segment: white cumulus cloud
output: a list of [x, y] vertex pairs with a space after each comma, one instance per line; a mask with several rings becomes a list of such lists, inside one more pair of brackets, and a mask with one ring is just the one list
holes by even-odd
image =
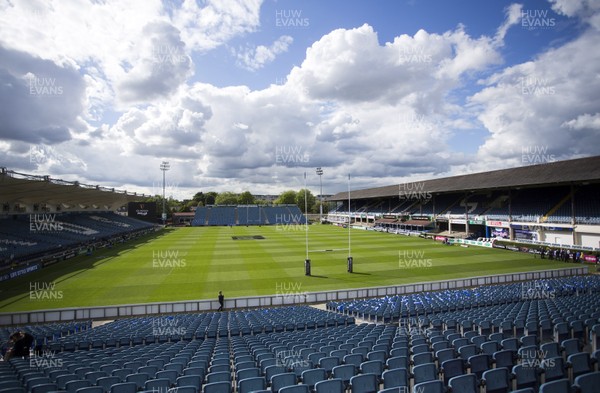
[[253, 71], [263, 68], [267, 64], [273, 62], [278, 55], [287, 52], [289, 47], [293, 42], [293, 37], [285, 35], [278, 38], [274, 43], [269, 46], [260, 45], [255, 47], [245, 48], [238, 50], [234, 50], [234, 54], [237, 59], [237, 64], [241, 67]]

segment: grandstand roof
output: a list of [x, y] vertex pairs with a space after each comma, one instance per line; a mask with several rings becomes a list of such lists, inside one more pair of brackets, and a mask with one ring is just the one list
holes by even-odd
[[149, 196], [94, 185], [90, 185], [50, 178], [49, 176], [28, 175], [1, 168], [0, 173], [0, 203], [13, 205], [18, 203], [27, 206], [35, 204], [61, 205], [63, 210], [82, 210], [86, 209], [115, 210], [130, 201], [138, 201]]
[[[521, 187], [547, 186], [600, 181], [600, 156], [591, 157], [547, 163], [493, 171], [428, 180], [405, 183], [381, 187], [351, 191], [351, 199], [383, 198], [388, 197], [398, 197], [400, 189], [414, 190], [418, 182], [418, 192], [441, 193], [463, 191], [471, 191], [501, 189]], [[340, 192], [327, 199], [331, 201], [343, 201], [348, 199], [348, 192]]]

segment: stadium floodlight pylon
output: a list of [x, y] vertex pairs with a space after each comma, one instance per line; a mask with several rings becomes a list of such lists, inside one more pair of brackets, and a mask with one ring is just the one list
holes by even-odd
[[166, 225], [167, 215], [166, 210], [165, 189], [165, 173], [170, 169], [170, 165], [168, 161], [163, 161], [160, 165], [160, 169], [163, 173], [163, 194], [162, 196], [163, 200], [162, 213], [161, 218], [162, 216], [163, 225]]
[[353, 258], [351, 255], [351, 205], [350, 182], [350, 174], [348, 174], [348, 225], [347, 223], [348, 229], [348, 247], [347, 268], [347, 272], [349, 273], [353, 273]]
[[323, 202], [322, 181], [322, 176], [324, 172], [322, 168], [321, 167], [317, 167], [316, 169], [316, 173], [319, 177], [320, 181], [320, 195], [319, 216], [319, 224], [322, 224], [323, 220]]

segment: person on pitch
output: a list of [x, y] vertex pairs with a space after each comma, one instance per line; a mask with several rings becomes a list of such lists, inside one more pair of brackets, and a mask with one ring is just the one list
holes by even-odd
[[222, 291], [219, 291], [218, 297], [218, 301], [220, 306], [218, 310], [219, 311], [223, 311], [224, 303], [224, 294], [223, 296]]

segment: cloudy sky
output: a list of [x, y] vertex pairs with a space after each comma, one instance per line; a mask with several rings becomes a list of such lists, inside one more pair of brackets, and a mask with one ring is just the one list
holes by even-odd
[[198, 191], [250, 191], [257, 195], [302, 188], [306, 171], [308, 187], [318, 192], [319, 180], [314, 168], [323, 167], [324, 194], [345, 191], [348, 173], [354, 189], [595, 155], [600, 150], [600, 0], [527, 0], [522, 2], [465, 0], [83, 0], [0, 0], [0, 166], [23, 172], [153, 194], [162, 192], [161, 161], [171, 163], [167, 176], [168, 195], [187, 199]]

